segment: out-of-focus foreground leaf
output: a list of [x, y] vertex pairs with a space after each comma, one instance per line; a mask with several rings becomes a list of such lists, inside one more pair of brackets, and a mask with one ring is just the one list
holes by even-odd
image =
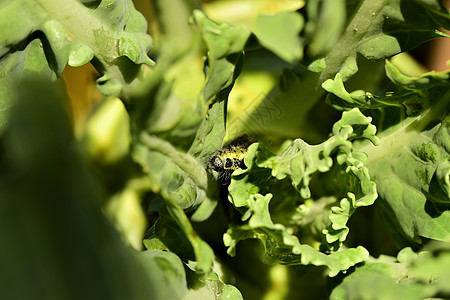
[[[15, 298], [52, 298], [77, 299], [86, 297], [119, 299], [128, 298], [169, 298], [183, 295], [186, 289], [186, 282], [177, 278], [183, 268], [178, 258], [168, 253], [155, 256], [139, 256], [126, 247], [112, 226], [101, 213], [98, 187], [89, 170], [71, 133], [66, 107], [62, 101], [63, 97], [44, 81], [29, 81], [17, 86], [18, 96], [9, 125], [0, 139], [0, 265], [0, 297], [8, 299]], [[162, 258], [168, 262], [162, 263]]]

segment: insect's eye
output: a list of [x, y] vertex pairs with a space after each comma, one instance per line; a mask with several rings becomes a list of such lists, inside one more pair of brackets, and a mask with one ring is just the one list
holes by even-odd
[[225, 161], [225, 168], [231, 168], [233, 165], [233, 160], [229, 158], [226, 158]]

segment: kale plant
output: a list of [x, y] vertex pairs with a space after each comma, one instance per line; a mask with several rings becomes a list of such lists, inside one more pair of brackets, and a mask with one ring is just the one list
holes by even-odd
[[[431, 39], [449, 39], [450, 13], [438, 0], [282, 0], [253, 1], [135, 0], [1, 0], [0, 13], [0, 299], [32, 298], [205, 299], [416, 299], [450, 297], [450, 71], [427, 72], [409, 53]], [[232, 142], [243, 135], [248, 136], [244, 143]]]

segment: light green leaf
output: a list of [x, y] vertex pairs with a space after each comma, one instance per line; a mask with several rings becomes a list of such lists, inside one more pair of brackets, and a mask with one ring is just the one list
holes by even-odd
[[[380, 143], [376, 148], [369, 144], [363, 144], [358, 150], [367, 154], [368, 158], [366, 164], [373, 179], [376, 183], [378, 192], [381, 198], [378, 203], [382, 207], [391, 229], [399, 235], [396, 240], [400, 243], [410, 242], [421, 243], [420, 236], [445, 241], [450, 241], [449, 223], [450, 215], [446, 206], [449, 202], [449, 173], [448, 162], [450, 155], [449, 125], [450, 81], [449, 72], [435, 73], [427, 73], [418, 77], [408, 77], [400, 73], [389, 61], [386, 65], [386, 71], [389, 77], [398, 87], [395, 91], [377, 99], [372, 102], [373, 98], [358, 97], [345, 91], [341, 83], [329, 85], [330, 90], [341, 98], [330, 96], [330, 101], [340, 107], [360, 105], [369, 109], [378, 108], [377, 113], [381, 112], [380, 127], [391, 126], [379, 134]], [[399, 107], [393, 110], [388, 107]]]
[[200, 162], [187, 153], [178, 150], [169, 143], [160, 138], [143, 133], [140, 140], [142, 145], [135, 145], [135, 159], [143, 163], [144, 170], [146, 170], [154, 189], [164, 196], [162, 197], [174, 199], [182, 208], [187, 209], [199, 204], [206, 195], [206, 191], [208, 183], [206, 171]]
[[[175, 299], [181, 299], [188, 291], [186, 280], [186, 273], [182, 262], [177, 255], [170, 252], [155, 250], [148, 250], [142, 252], [137, 256], [147, 272], [152, 276], [156, 286], [164, 287], [168, 287], [163, 294], [158, 295], [158, 298]], [[158, 276], [154, 276], [154, 274], [158, 274]]]
[[355, 267], [354, 271], [345, 276], [338, 286], [333, 289], [330, 295], [329, 299], [419, 299], [439, 297], [449, 294], [448, 282], [450, 274], [448, 270], [449, 257], [448, 245], [442, 245], [431, 243], [425, 250], [415, 254], [410, 248], [404, 248], [398, 253], [397, 260], [393, 257], [383, 256]]
[[[161, 215], [154, 228], [149, 239], [145, 241], [146, 247], [166, 248], [187, 259], [196, 261], [196, 271], [202, 274], [210, 274], [214, 254], [209, 246], [198, 237], [183, 210], [191, 210], [198, 207], [199, 210], [194, 213], [193, 220], [201, 221], [209, 217], [217, 204], [217, 200], [209, 198], [209, 187], [208, 176], [205, 169], [209, 155], [220, 147], [225, 131], [225, 119], [226, 103], [229, 92], [239, 71], [239, 65], [249, 33], [245, 28], [235, 28], [225, 24], [216, 24], [199, 11], [194, 11], [193, 21], [199, 28], [200, 33], [208, 48], [209, 69], [205, 81], [201, 104], [209, 108], [202, 122], [197, 127], [196, 136], [187, 153], [176, 147], [164, 139], [164, 135], [159, 132], [161, 137], [147, 133], [155, 130], [153, 126], [142, 127], [143, 131], [134, 149], [134, 158], [143, 165], [152, 183], [154, 191], [159, 193], [165, 199], [165, 209], [160, 211]], [[159, 97], [162, 105], [164, 98], [171, 86], [163, 86], [163, 93]], [[135, 116], [139, 118], [145, 117], [142, 111], [135, 111], [141, 116]], [[166, 122], [160, 122], [167, 125], [171, 126]]]
[[[302, 15], [307, 17], [302, 40], [309, 45], [306, 54], [312, 55], [305, 62], [308, 66], [306, 71], [300, 66], [292, 70], [284, 70], [278, 84], [274, 86], [270, 92], [264, 95], [259, 105], [241, 116], [242, 127], [256, 135], [290, 138], [301, 136], [309, 140], [320, 142], [320, 125], [327, 126], [330, 118], [320, 113], [312, 118], [312, 110], [319, 105], [324, 93], [320, 86], [327, 80], [339, 76], [344, 82], [355, 74], [362, 66], [363, 76], [356, 79], [358, 88], [367, 88], [367, 84], [374, 86], [373, 65], [366, 67], [357, 60], [358, 54], [369, 60], [380, 60], [413, 48], [425, 41], [442, 36], [437, 30], [439, 27], [450, 28], [450, 15], [437, 0], [424, 1], [420, 0], [364, 1], [352, 1], [331, 0], [327, 1], [308, 1]], [[368, 100], [372, 105], [376, 103], [377, 97], [367, 93]], [[366, 95], [356, 92], [353, 97], [365, 99]], [[311, 117], [314, 121], [320, 118], [320, 122], [309, 121]], [[345, 8], [347, 18], [343, 18]]]
[[195, 232], [188, 218], [180, 207], [170, 199], [164, 202], [165, 206], [160, 209], [160, 217], [150, 232], [150, 236], [143, 242], [149, 250], [169, 250], [175, 253], [180, 257], [186, 260], [191, 260], [196, 262], [195, 269], [200, 275], [207, 275], [211, 273], [213, 265], [214, 253], [208, 244], [203, 241]]
[[[0, 38], [0, 71], [2, 75], [0, 79], [0, 132], [7, 120], [12, 97], [13, 83], [27, 77], [45, 76], [49, 79], [54, 79], [61, 76], [67, 64], [74, 66], [80, 66], [92, 61], [99, 72], [105, 75], [98, 80], [98, 88], [106, 95], [123, 95], [129, 93], [130, 81], [129, 72], [136, 74], [142, 69], [135, 64], [153, 64], [146, 54], [151, 48], [151, 38], [145, 34], [146, 28], [146, 23], [141, 14], [135, 10], [130, 0], [116, 0], [113, 5], [108, 5], [109, 1], [101, 1], [100, 5], [95, 9], [75, 0], [64, 1], [54, 0], [41, 0], [37, 1], [25, 0], [3, 1], [0, 7], [0, 27], [2, 31]], [[129, 58], [123, 60], [123, 54]]]
[[391, 107], [395, 107], [400, 108], [398, 114], [415, 115], [423, 111], [440, 100], [439, 95], [443, 93], [448, 89], [450, 74], [449, 72], [429, 72], [417, 77], [409, 77], [404, 75], [390, 62], [386, 60], [385, 70], [388, 77], [397, 87], [397, 91], [387, 93], [382, 96], [376, 95], [362, 90], [358, 90], [348, 93], [344, 86], [341, 74], [339, 72], [334, 79], [329, 79], [322, 84], [322, 87], [330, 93], [326, 100], [337, 109], [347, 109], [355, 107], [362, 109], [375, 109]]
[[380, 263], [367, 263], [362, 266], [356, 268], [355, 272], [346, 277], [340, 285], [331, 292], [330, 299], [334, 300], [347, 299], [423, 299], [428, 297], [431, 293], [429, 289], [425, 289], [421, 284], [410, 284], [406, 285], [398, 282], [395, 278], [393, 269], [389, 265]]
[[301, 42], [299, 34], [303, 27], [304, 23], [303, 17], [299, 14], [295, 12], [281, 12], [274, 15], [260, 15], [258, 18], [256, 23], [255, 34], [262, 46], [272, 51], [280, 57], [288, 62], [293, 63], [302, 59], [303, 53], [303, 46]]
[[[152, 106], [142, 102], [142, 96], [130, 100], [137, 105], [130, 113], [134, 128], [134, 135], [138, 137], [133, 144], [133, 158], [142, 165], [148, 176], [152, 185], [152, 189], [163, 197], [165, 205], [159, 212], [160, 216], [144, 243], [150, 249], [167, 249], [188, 260], [196, 261], [195, 271], [202, 275], [210, 274], [214, 255], [211, 248], [196, 234], [183, 210], [196, 210], [191, 219], [199, 222], [210, 216], [217, 204], [216, 198], [211, 198], [208, 177], [205, 169], [209, 155], [220, 147], [225, 133], [225, 114], [227, 97], [237, 75], [242, 54], [249, 32], [243, 28], [234, 28], [225, 24], [220, 25], [213, 22], [199, 11], [195, 11], [193, 19], [208, 48], [208, 63], [209, 69], [205, 81], [202, 95], [197, 95], [198, 103], [206, 109], [201, 109], [203, 121], [199, 124], [198, 112], [191, 108], [191, 113], [182, 108], [176, 109], [182, 102], [180, 98], [171, 92], [171, 85], [163, 80], [164, 68], [170, 61], [167, 55], [162, 61], [163, 65], [156, 67], [152, 81], [147, 79], [146, 83], [157, 102]], [[167, 111], [168, 115], [160, 114]], [[182, 151], [191, 148], [188, 152]]]
[[446, 284], [450, 281], [450, 272], [448, 268], [450, 264], [450, 251], [448, 242], [447, 244], [433, 242], [428, 245], [423, 249], [427, 251], [419, 252], [419, 255], [415, 256], [414, 260], [410, 260], [411, 265], [411, 270], [410, 274], [419, 281], [423, 283], [428, 283], [433, 286], [434, 289], [443, 294], [449, 295], [450, 291], [450, 287]]
[[203, 100], [208, 107], [208, 113], [200, 126], [195, 139], [189, 151], [196, 157], [205, 158], [221, 147], [223, 139], [225, 135], [225, 126], [228, 96], [241, 69], [242, 59], [244, 48], [250, 36], [248, 29], [243, 26], [234, 27], [227, 24], [217, 24], [206, 18], [206, 16], [200, 11], [194, 11], [193, 20], [201, 30], [202, 36], [208, 48], [208, 66], [203, 93]]
[[[346, 223], [357, 207], [372, 205], [377, 196], [375, 184], [371, 181], [364, 163], [366, 156], [353, 150], [352, 140], [364, 138], [378, 144], [375, 134], [375, 127], [370, 124], [370, 120], [356, 109], [344, 113], [340, 121], [333, 126], [333, 134], [328, 140], [319, 145], [310, 145], [299, 139], [283, 147], [281, 155], [275, 155], [257, 143], [250, 146], [245, 158], [246, 170], [238, 170], [234, 172], [229, 189], [229, 199], [237, 209], [243, 213], [242, 219], [245, 223], [233, 225], [224, 237], [225, 244], [229, 247], [228, 252], [233, 256], [238, 241], [250, 238], [259, 238], [265, 246], [267, 259], [290, 264], [304, 264], [325, 265], [329, 267], [332, 276], [367, 258], [368, 252], [362, 247], [347, 250], [326, 255], [307, 245], [302, 245], [297, 236], [291, 233], [302, 230], [300, 226], [316, 226], [318, 224], [305, 220], [315, 206], [295, 204], [302, 198], [307, 199], [312, 196], [309, 187], [312, 175], [317, 172], [329, 172], [335, 163], [343, 169], [346, 179], [329, 183], [330, 189], [334, 189], [338, 198], [348, 193], [348, 197], [343, 199], [333, 208], [330, 202], [326, 203], [328, 221], [324, 222], [320, 230], [325, 235], [317, 241], [321, 242], [324, 237], [325, 243], [331, 250], [337, 250], [345, 239], [349, 230]], [[290, 197], [284, 182], [290, 182], [299, 193], [301, 198]], [[317, 232], [317, 226], [304, 231]], [[269, 203], [275, 194], [274, 204], [270, 204], [271, 209], [269, 212]], [[349, 180], [345, 185], [348, 189], [342, 187], [343, 180]], [[260, 192], [272, 191], [264, 196]], [[273, 223], [274, 218], [283, 223]], [[274, 188], [278, 185], [283, 187], [279, 189]], [[334, 185], [341, 185], [337, 190]], [[286, 194], [279, 192], [285, 190]]]
[[371, 60], [383, 59], [413, 48], [426, 41], [442, 36], [436, 29], [440, 27], [450, 28], [450, 15], [438, 1], [432, 0], [428, 1], [420, 0], [406, 1], [398, 0], [390, 1], [361, 1], [349, 14], [354, 16], [348, 22], [344, 31], [335, 45], [323, 60], [325, 68], [321, 70], [320, 83], [334, 77], [339, 71], [344, 82], [358, 71], [357, 54], [361, 54], [365, 58]]
[[233, 256], [235, 255], [235, 247], [240, 240], [251, 238], [257, 238], [261, 240], [264, 246], [266, 252], [265, 254], [267, 262], [273, 263], [276, 262], [293, 265], [301, 264], [306, 265], [310, 264], [318, 266], [327, 266], [330, 271], [329, 276], [336, 276], [340, 271], [344, 271], [356, 264], [366, 260], [368, 257], [368, 251], [362, 247], [349, 249], [327, 255], [319, 251], [308, 245], [302, 245], [299, 241], [297, 237], [289, 233], [287, 229], [281, 224], [272, 222], [269, 212], [269, 202], [272, 197], [271, 193], [264, 196], [257, 194], [248, 199], [249, 207], [249, 213], [243, 216], [243, 221], [247, 216], [251, 216], [246, 225], [236, 225], [230, 227], [224, 237], [224, 244], [229, 247], [228, 253]]
[[[130, 82], [125, 72], [134, 72], [140, 68], [134, 64], [153, 64], [147, 54], [151, 47], [151, 39], [146, 33], [146, 22], [142, 15], [134, 9], [132, 1], [126, 0], [116, 0], [112, 6], [109, 1], [101, 1], [97, 7], [93, 8], [78, 1], [41, 0], [37, 1], [23, 0], [4, 2], [0, 8], [0, 28], [8, 28], [0, 39], [0, 53], [4, 60], [9, 60], [15, 56], [21, 55], [23, 61], [25, 52], [15, 53], [11, 49], [22, 48], [21, 43], [33, 34], [40, 40], [42, 50], [53, 55], [47, 55], [43, 61], [47, 63], [52, 72], [59, 77], [67, 64], [78, 66], [88, 63], [95, 57], [93, 64], [104, 76], [98, 80], [98, 88], [107, 95], [118, 95], [127, 91]], [[125, 55], [129, 60], [120, 59]], [[16, 20], [26, 20], [26, 22], [16, 22]], [[13, 56], [3, 56], [9, 52]], [[42, 33], [44, 37], [39, 36], [38, 32]]]
[[[139, 97], [131, 101], [139, 105], [130, 112], [130, 117], [135, 124], [134, 131], [138, 138], [134, 146], [134, 157], [144, 168], [151, 180], [153, 190], [159, 193], [165, 198], [170, 198], [184, 209], [191, 210], [204, 202], [199, 212], [195, 214], [195, 220], [199, 221], [207, 218], [217, 203], [216, 199], [209, 199], [208, 182], [208, 176], [205, 169], [209, 155], [220, 148], [225, 131], [225, 115], [227, 98], [235, 79], [238, 75], [244, 47], [250, 34], [248, 30], [242, 27], [235, 28], [225, 24], [216, 24], [199, 11], [195, 11], [193, 20], [198, 27], [201, 35], [208, 47], [208, 61], [209, 69], [204, 85], [203, 94], [196, 96], [203, 100], [199, 104], [205, 107], [203, 119], [199, 124], [198, 114], [191, 105], [191, 113], [178, 105], [183, 105], [179, 98], [170, 96], [170, 84], [162, 82], [161, 87], [157, 86], [159, 82], [155, 79], [152, 92], [157, 102], [153, 106], [143, 103]], [[154, 74], [159, 76], [162, 69], [157, 68]], [[165, 116], [161, 111], [165, 112], [170, 115]], [[172, 115], [174, 111], [179, 112]], [[180, 121], [182, 116], [184, 120]]]
[[207, 299], [216, 300], [228, 300], [226, 299], [234, 300], [234, 299], [238, 300], [243, 299], [242, 295], [238, 289], [231, 285], [225, 284], [218, 278], [217, 274], [213, 273], [205, 279], [202, 283], [202, 287], [194, 289], [190, 289], [187, 294], [183, 298], [183, 300]]
[[[318, 88], [318, 74], [307, 70], [303, 67], [299, 66], [298, 70], [283, 69], [276, 85], [268, 92], [257, 96], [256, 99], [263, 98], [258, 104], [239, 116], [245, 130], [256, 136], [277, 136], [285, 138], [292, 138], [300, 136], [304, 137], [310, 140], [319, 141], [319, 136], [320, 126], [312, 126], [309, 120], [311, 111], [323, 96], [323, 90]], [[331, 120], [324, 120], [325, 123]]]
[[[369, 154], [368, 166], [371, 176], [377, 184], [378, 192], [381, 198], [379, 202], [388, 218], [391, 229], [401, 234], [405, 239], [419, 243], [421, 242], [420, 236], [450, 242], [450, 214], [446, 206], [450, 201], [448, 190], [448, 171], [449, 149], [448, 139], [450, 124], [450, 117], [445, 118], [442, 122], [427, 130], [422, 129], [426, 125], [420, 121], [427, 121], [427, 113], [417, 118], [410, 118], [380, 136], [381, 143], [376, 150], [370, 147], [363, 150]], [[446, 102], [450, 99], [450, 93], [447, 93]], [[433, 107], [428, 113], [432, 113]]]
[[345, 27], [347, 19], [346, 5], [346, 1], [340, 0], [311, 0], [307, 2], [306, 10], [308, 17], [308, 21], [305, 26], [305, 33], [308, 44], [307, 53], [309, 57], [316, 58], [324, 55], [329, 52], [339, 39]]

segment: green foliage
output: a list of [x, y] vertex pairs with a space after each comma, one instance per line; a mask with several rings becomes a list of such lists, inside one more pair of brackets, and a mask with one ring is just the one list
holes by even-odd
[[[309, 230], [305, 224], [295, 224], [303, 219], [306, 214], [310, 213], [310, 207], [296, 204], [302, 199], [311, 199], [311, 193], [309, 186], [312, 175], [317, 172], [329, 172], [336, 160], [342, 173], [348, 175], [347, 184], [349, 190], [343, 190], [336, 188], [336, 200], [346, 196], [333, 207], [328, 203], [329, 224], [323, 228], [313, 228], [321, 231], [325, 234], [324, 242], [329, 248], [337, 250], [345, 240], [348, 232], [347, 221], [357, 207], [372, 205], [377, 196], [375, 183], [371, 181], [367, 170], [364, 166], [365, 154], [352, 151], [352, 140], [364, 137], [378, 143], [375, 134], [375, 128], [365, 116], [356, 109], [344, 113], [342, 119], [333, 126], [333, 136], [321, 144], [312, 146], [299, 139], [295, 140], [283, 150], [279, 156], [272, 154], [267, 150], [261, 149], [257, 143], [250, 146], [245, 161], [248, 169], [235, 172], [234, 177], [229, 189], [231, 202], [243, 213], [242, 221], [248, 220], [248, 223], [241, 224], [236, 228], [230, 229], [225, 237], [225, 245], [230, 246], [229, 253], [234, 254], [234, 248], [238, 240], [257, 236], [266, 243], [266, 249], [270, 256], [283, 256], [282, 261], [293, 263], [300, 261], [301, 250], [302, 246], [296, 237], [288, 233], [297, 231], [296, 225], [302, 225], [303, 229]], [[273, 195], [274, 191], [279, 191], [272, 187], [287, 178], [299, 194], [297, 197], [280, 191], [280, 195]], [[269, 211], [269, 202], [273, 196], [277, 198], [279, 208], [270, 215]], [[273, 224], [270, 217], [277, 218], [278, 213], [283, 223], [290, 225], [288, 230], [283, 224]], [[286, 250], [275, 255], [274, 251], [279, 251], [283, 248], [290, 249], [292, 258], [288, 258]], [[270, 183], [272, 177], [278, 181]], [[344, 182], [333, 182], [339, 186]], [[335, 270], [331, 269], [332, 274], [337, 274]], [[260, 194], [270, 192], [264, 197]], [[303, 258], [301, 263], [308, 263]], [[366, 251], [361, 249], [360, 255]], [[322, 252], [316, 254], [322, 257]], [[360, 256], [355, 261], [360, 262]], [[359, 126], [359, 131], [354, 130]]]
[[[449, 297], [450, 187], [450, 72], [432, 72], [414, 75], [401, 73], [409, 67], [406, 60], [392, 58], [437, 37], [448, 37], [437, 28], [450, 29], [450, 13], [436, 0], [346, 1], [342, 0], [280, 1], [193, 1], [169, 0], [152, 1], [147, 21], [130, 0], [68, 1], [46, 0], [9, 0], [0, 2], [0, 266], [0, 298], [149, 298], [204, 299], [280, 298], [383, 299]], [[79, 119], [69, 117], [71, 110], [60, 82], [66, 66], [78, 67], [90, 62], [100, 74], [95, 84], [106, 99], [91, 111], [83, 133], [75, 139], [72, 127]], [[234, 170], [229, 184], [220, 185], [211, 174], [209, 160], [222, 146], [243, 133], [252, 141], [244, 157], [245, 168]], [[147, 23], [156, 46], [148, 55], [152, 45]]]
[[[372, 261], [357, 267], [335, 287], [330, 295], [330, 299], [424, 299], [442, 293], [443, 295], [448, 294], [448, 288], [445, 282], [448, 282], [450, 273], [441, 266], [448, 266], [449, 253], [448, 252], [448, 245], [435, 243], [430, 245], [423, 251], [418, 253], [414, 253], [411, 248], [404, 248], [398, 253], [397, 258], [389, 257], [381, 257], [376, 261]], [[429, 272], [433, 267], [435, 268], [433, 272]], [[438, 268], [438, 264], [443, 264], [439, 267]]]
[[[394, 91], [382, 96], [375, 96], [370, 93], [362, 91], [346, 92], [339, 75], [334, 81], [330, 80], [322, 85], [335, 95], [329, 97], [329, 102], [338, 107], [360, 107], [368, 110], [368, 115], [374, 109], [395, 108], [379, 118], [386, 119], [380, 126], [392, 126], [378, 135], [381, 142], [377, 148], [366, 145], [361, 148], [369, 157], [367, 164], [371, 174], [377, 183], [377, 189], [382, 199], [380, 203], [388, 220], [395, 222], [391, 228], [410, 242], [422, 243], [419, 236], [450, 242], [449, 224], [450, 220], [446, 206], [449, 202], [448, 184], [449, 138], [449, 112], [450, 96], [448, 88], [450, 72], [424, 74], [415, 78], [403, 75], [391, 63], [386, 62], [386, 74], [398, 88]], [[390, 119], [399, 118], [395, 116], [404, 116], [402, 121], [395, 125], [387, 124]]]

